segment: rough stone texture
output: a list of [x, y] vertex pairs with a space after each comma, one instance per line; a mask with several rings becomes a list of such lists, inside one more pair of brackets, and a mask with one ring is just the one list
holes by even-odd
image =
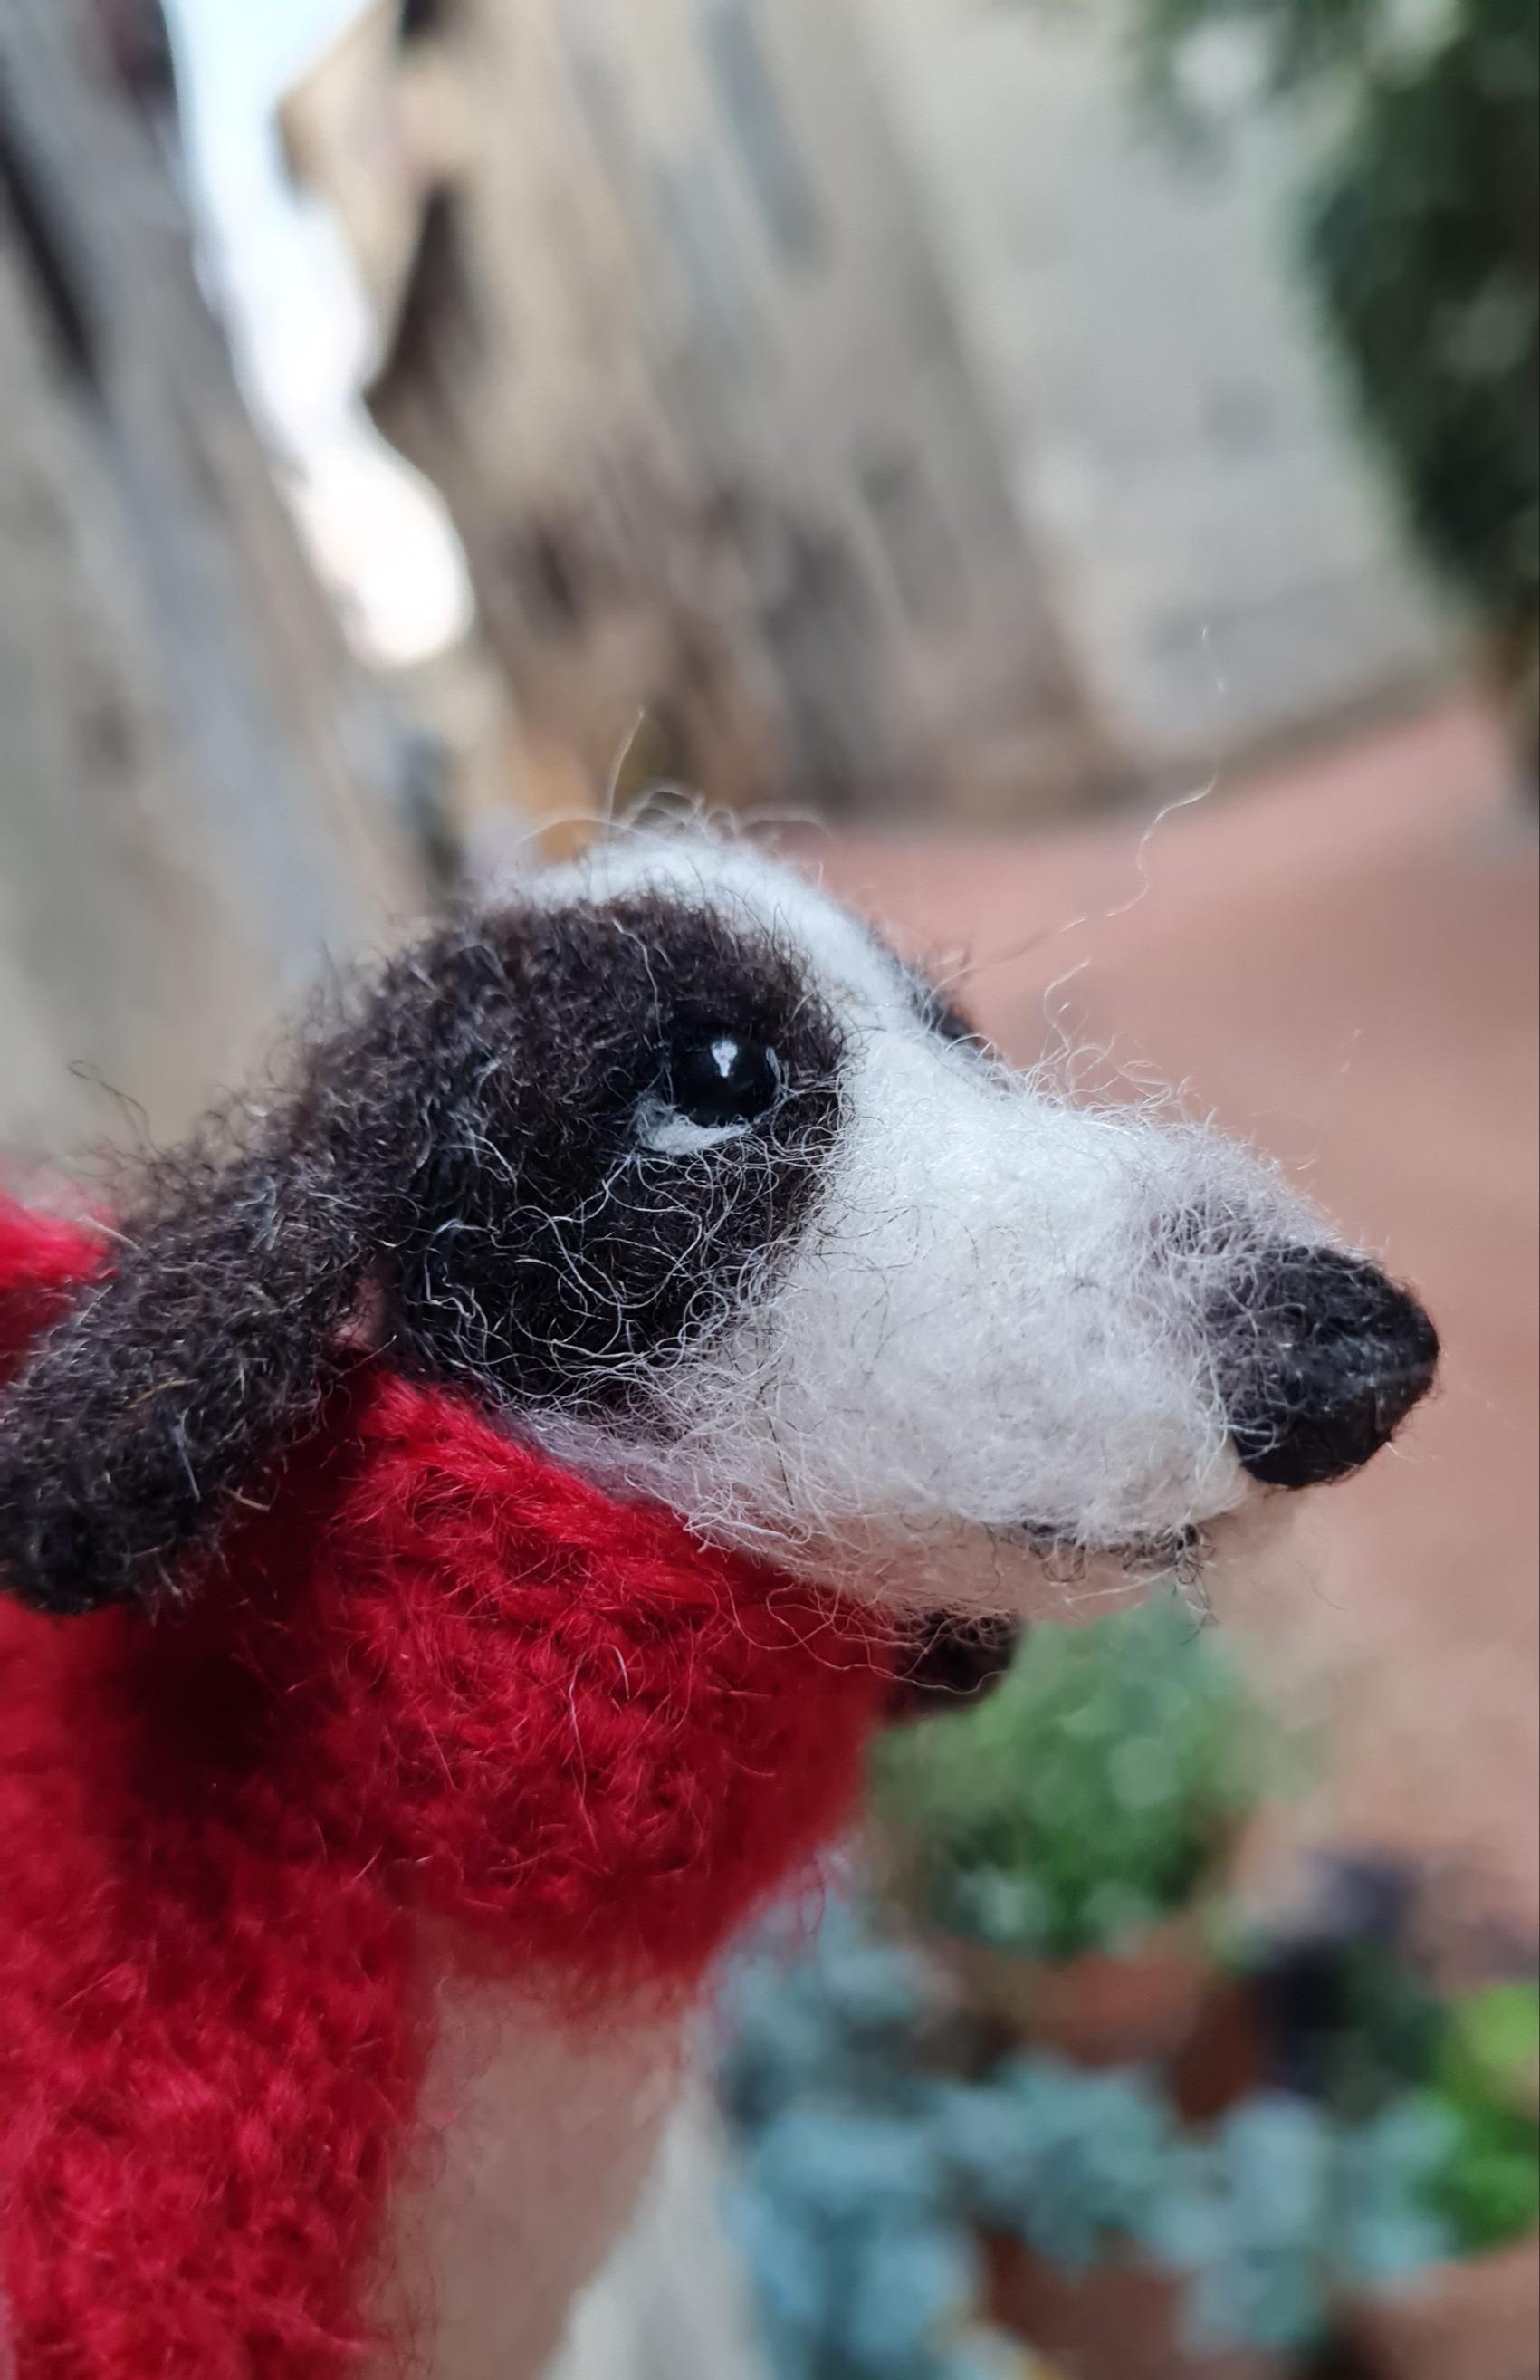
[[329, 949], [345, 951], [412, 897], [412, 872], [388, 806], [390, 734], [310, 577], [196, 283], [185, 221], [157, 128], [105, 82], [77, 0], [0, 0], [0, 708], [5, 737], [0, 789], [0, 1153], [27, 1157], [136, 1130], [175, 1131], [259, 1042], [269, 1020]]
[[399, 44], [383, 2], [360, 16], [285, 103], [290, 164], [336, 209], [370, 290], [384, 359], [370, 397], [380, 427], [441, 488], [463, 540], [488, 637], [531, 728], [568, 747], [597, 794], [638, 708], [651, 711], [666, 774], [696, 777], [738, 806], [806, 804], [862, 820], [945, 811], [955, 822], [1026, 823], [1208, 750], [1231, 753], [1384, 698], [1428, 667], [1448, 638], [1408, 565], [1287, 267], [1292, 197], [1308, 164], [1295, 135], [1238, 102], [1225, 112], [1223, 159], [1194, 173], [1132, 105], [1124, 34], [1110, 6], [976, 6], [955, 0], [778, 0], [774, 8], [657, 0], [648, 10], [461, 0], [430, 38]]
[[1250, 751], [1263, 739], [1376, 698], [1425, 668], [1440, 639], [1436, 615], [1415, 577], [1324, 339], [1314, 295], [1295, 268], [1298, 197], [1314, 169], [1296, 124], [1259, 104], [1243, 69], [1207, 102], [1210, 138], [1197, 152], [1135, 103], [1127, 9], [1117, 0], [1080, 0], [1075, 7], [958, 6], [958, 0], [856, 0], [982, 375], [988, 385], [1021, 516], [1034, 525], [1071, 650], [1123, 746], [1148, 765], [1192, 764], [1194, 754]]

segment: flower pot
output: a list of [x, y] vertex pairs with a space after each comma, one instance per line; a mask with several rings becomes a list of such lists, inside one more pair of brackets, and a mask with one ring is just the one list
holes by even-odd
[[1197, 2353], [1183, 2340], [1184, 2288], [1179, 2277], [1131, 2262], [1112, 2262], [1078, 2276], [1057, 2268], [1014, 2240], [991, 2237], [983, 2240], [990, 2319], [1037, 2350], [1068, 2380], [1284, 2380], [1288, 2361], [1262, 2350], [1238, 2350]]
[[1540, 2372], [1540, 2239], [1532, 2238], [1515, 2246], [1481, 2258], [1438, 2266], [1394, 2295], [1355, 2298], [1343, 2311], [1340, 2331], [1379, 2380], [1535, 2380]]
[[1173, 2108], [1186, 2125], [1204, 2128], [1262, 2088], [1266, 2072], [1267, 2046], [1255, 1992], [1248, 1978], [1216, 1973], [1192, 2031], [1169, 2061], [1165, 2082]]
[[980, 1942], [950, 1936], [930, 1937], [936, 1956], [973, 2010], [1035, 2046], [1057, 2051], [1083, 2066], [1102, 2066], [1165, 2058], [1174, 2054], [1193, 2034], [1214, 1984], [1214, 1965], [1206, 1937], [1205, 1909], [1196, 1906], [1147, 1933], [1123, 1955], [1091, 1952], [1057, 1964], [1022, 1957]]

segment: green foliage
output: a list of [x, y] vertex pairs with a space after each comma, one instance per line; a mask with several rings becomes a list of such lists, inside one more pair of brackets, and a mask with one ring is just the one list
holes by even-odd
[[879, 1931], [860, 1901], [831, 1900], [810, 1937], [796, 1910], [770, 1920], [727, 1979], [718, 2083], [741, 2146], [730, 2218], [754, 2282], [764, 2347], [777, 2380], [990, 2380], [988, 2350], [964, 2329], [980, 2288], [976, 2240], [942, 2140], [949, 2088], [929, 2063], [937, 2006], [934, 1980], [915, 1950]]
[[940, 2173], [925, 2129], [905, 2118], [847, 2105], [834, 2118], [812, 2104], [781, 2111], [746, 2145], [734, 2218], [735, 2234], [755, 2277], [766, 2345], [782, 2380], [964, 2380], [969, 2365], [956, 2337], [977, 2288], [975, 2251], [967, 2229], [946, 2209]]
[[1447, 2110], [1416, 2094], [1404, 2093], [1388, 2101], [1376, 2114], [1362, 2123], [1339, 2126], [1329, 2211], [1332, 2254], [1337, 2271], [1349, 2281], [1370, 2289], [1392, 2287], [1457, 2252], [1458, 2236], [1437, 2203], [1437, 2179], [1452, 2152], [1454, 2134]]
[[1540, 452], [1534, 428], [1540, 395], [1540, 11], [1528, 0], [1468, 0], [1452, 38], [1414, 72], [1377, 74], [1364, 90], [1355, 128], [1308, 211], [1307, 250], [1370, 424], [1395, 460], [1414, 528], [1430, 556], [1498, 624], [1533, 623], [1540, 598]]
[[1342, 2003], [1324, 2062], [1324, 2095], [1336, 2114], [1349, 2121], [1371, 2120], [1398, 2095], [1424, 2089], [1445, 2033], [1446, 2014], [1429, 1981], [1398, 1944], [1371, 1940], [1359, 1943], [1344, 1957], [1341, 1971]]
[[1431, 2203], [1450, 2225], [1464, 2253], [1494, 2250], [1526, 2236], [1540, 2224], [1540, 2130], [1535, 2103], [1536, 2074], [1540, 2070], [1540, 1993], [1534, 1985], [1495, 1986], [1468, 1997], [1453, 2008], [1435, 2069], [1430, 2103], [1446, 2113], [1451, 2139], [1431, 2192]]
[[1016, 2239], [1060, 2269], [1084, 2273], [1113, 2261], [1155, 2264], [1185, 2281], [1189, 2326], [1198, 2347], [1305, 2347], [1324, 2337], [1338, 2291], [1402, 2279], [1449, 2255], [1454, 2239], [1430, 2201], [1450, 2150], [1451, 2116], [1429, 2098], [1399, 2095], [1369, 2122], [1345, 2124], [1329, 2109], [1281, 2092], [1260, 2093], [1202, 2133], [1185, 2128], [1158, 2076], [1142, 2070], [1085, 2070], [1044, 2052], [1021, 2051], [965, 2077], [934, 2063], [932, 1982], [916, 1951], [880, 1934], [860, 1903], [835, 1900], [797, 1958], [775, 1932], [732, 1975], [724, 2015], [721, 2086], [742, 2145], [734, 2222], [755, 2280], [773, 2370], [790, 2380], [982, 2380], [957, 2326], [976, 2279], [972, 2241], [978, 2228]]
[[1448, 0], [1410, 11], [1401, 0], [1138, 0], [1156, 80], [1171, 86], [1182, 45], [1202, 27], [1249, 24], [1270, 47], [1275, 91], [1309, 88], [1332, 98], [1343, 127], [1330, 163], [1305, 208], [1304, 253], [1368, 425], [1389, 459], [1413, 529], [1431, 560], [1470, 597], [1520, 666], [1532, 665], [1540, 596], [1540, 464], [1534, 424], [1540, 397], [1540, 10], [1532, 0]]
[[1447, 2242], [1423, 2203], [1436, 2142], [1429, 2124], [1406, 2124], [1398, 2109], [1371, 2128], [1343, 2128], [1311, 2102], [1281, 2093], [1265, 2093], [1230, 2111], [1209, 2135], [1190, 2143], [1182, 2174], [1170, 2178], [1162, 2218], [1165, 2261], [1189, 2275], [1188, 2326], [1196, 2343], [1217, 2347], [1243, 2344], [1277, 2350], [1305, 2348], [1324, 2335], [1335, 2289], [1364, 2278], [1363, 2257], [1373, 2252], [1375, 2279], [1413, 2272], [1438, 2257]]
[[1534, 2123], [1540, 2112], [1540, 1985], [1527, 1982], [1491, 1985], [1469, 1994], [1453, 2005], [1438, 2057], [1436, 2078], [1439, 2090], [1454, 2103], [1514, 2114]]
[[1363, 71], [1377, 47], [1395, 0], [1142, 0], [1142, 32], [1146, 69], [1162, 99], [1170, 98], [1172, 67], [1184, 44], [1197, 34], [1219, 23], [1248, 29], [1266, 44], [1273, 88], [1289, 92], [1326, 77]]
[[[1540, 2222], [1540, 2147], [1534, 2124], [1494, 2109], [1449, 2108], [1455, 2130], [1445, 2162], [1429, 2189], [1429, 2205], [1449, 2223], [1461, 2254], [1473, 2255], [1495, 2250], [1529, 2236]], [[1448, 2107], [1449, 2103], [1433, 2098], [1429, 2105]]]
[[1031, 1632], [1008, 1678], [985, 1703], [891, 1733], [873, 1757], [873, 1802], [923, 1913], [943, 1930], [1030, 1956], [1061, 1961], [1086, 1950], [1116, 1949], [1189, 1900], [1277, 1770], [1277, 1741], [1225, 1648], [1172, 1594], [1075, 1632], [1049, 1626]]
[[1159, 2214], [1170, 2203], [1182, 2143], [1177, 2119], [1153, 2079], [1138, 2070], [1086, 2070], [1047, 2053], [1026, 2053], [999, 2062], [985, 2080], [938, 2090], [935, 2101], [935, 2146], [956, 2199], [973, 2218], [996, 2230], [1019, 2236], [1034, 2251], [1062, 2269], [1084, 2272], [1134, 2244], [1149, 2244]]
[[1421, 2123], [1423, 2142], [1436, 2144], [1421, 2193], [1424, 2212], [1447, 2228], [1454, 2253], [1475, 2254], [1523, 2238], [1540, 2223], [1540, 1992], [1530, 1983], [1488, 1986], [1450, 2003], [1441, 2002], [1413, 1961], [1394, 1943], [1364, 1943], [1343, 1966], [1342, 1999], [1325, 2066], [1325, 2103], [1336, 2119], [1368, 2135], [1401, 2109], [1410, 2142]]
[[[1286, 1943], [1257, 1967], [1253, 1979], [1291, 2082], [1321, 2107], [1346, 2138], [1426, 2155], [1420, 2203], [1422, 2220], [1442, 2226], [1453, 2254], [1474, 2254], [1522, 2238], [1540, 2225], [1540, 1990], [1532, 1983], [1496, 1985], [1451, 2000], [1441, 1995], [1398, 1924], [1342, 1938]], [[1394, 2240], [1363, 2191], [1357, 2199], [1368, 2208], [1363, 2261], [1374, 2268], [1373, 2243]]]

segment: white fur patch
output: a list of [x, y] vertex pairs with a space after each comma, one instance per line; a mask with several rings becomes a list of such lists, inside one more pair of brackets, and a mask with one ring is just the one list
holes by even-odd
[[[1045, 1075], [1025, 1075], [928, 1029], [903, 969], [864, 928], [819, 891], [745, 846], [694, 835], [615, 841], [540, 882], [549, 902], [650, 892], [709, 907], [792, 953], [844, 1031], [840, 1129], [819, 1208], [793, 1248], [772, 1251], [736, 1305], [715, 1315], [685, 1352], [644, 1369], [644, 1422], [617, 1427], [544, 1412], [531, 1424], [551, 1450], [613, 1488], [668, 1502], [706, 1536], [897, 1605], [1039, 1610], [1121, 1591], [1252, 1491], [1228, 1441], [1209, 1336], [1214, 1310], [1243, 1299], [1247, 1273], [1265, 1246], [1326, 1241], [1324, 1228], [1255, 1158], [1204, 1130], [1133, 1109], [1077, 1109]], [[649, 1157], [709, 1162], [711, 1136], [661, 1114], [638, 1123]]]
[[[558, 2026], [548, 2011], [498, 1988], [447, 1979], [438, 1986], [434, 2039], [423, 2088], [417, 2162], [397, 2186], [375, 2314], [393, 2344], [367, 2380], [401, 2380], [406, 2368], [428, 2380], [539, 2380], [558, 2349], [575, 2294], [595, 2273], [636, 2202], [679, 2092], [685, 2045], [679, 2020], [621, 2010], [607, 2027]], [[405, 2367], [393, 2341], [404, 2335], [415, 2351]]]

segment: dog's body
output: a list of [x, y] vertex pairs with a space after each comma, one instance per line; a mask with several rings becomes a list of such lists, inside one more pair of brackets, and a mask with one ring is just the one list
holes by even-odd
[[[616, 2009], [600, 2028], [575, 2026], [506, 1991], [461, 1984], [446, 1986], [424, 2091], [425, 2123], [443, 2139], [442, 2163], [395, 2204], [388, 2275], [376, 2309], [387, 2339], [417, 2334], [426, 2370], [447, 2380], [531, 2380], [544, 2373], [561, 2343], [575, 2296], [594, 2275], [634, 2210], [678, 2095], [686, 2051], [685, 2018]], [[388, 2349], [376, 2380], [394, 2380]]]
[[1194, 1129], [1080, 1111], [984, 1053], [937, 996], [848, 916], [741, 846], [688, 838], [618, 843], [410, 952], [317, 1048], [283, 1099], [244, 1110], [235, 1139], [163, 1165], [111, 1247], [14, 1218], [7, 1245], [18, 1336], [47, 1329], [0, 1410], [0, 1573], [25, 1602], [0, 1634], [0, 1692], [18, 1718], [0, 1775], [11, 1898], [0, 1947], [0, 2158], [18, 2380], [327, 2380], [417, 2348], [442, 2380], [533, 2374], [629, 2199], [668, 2095], [680, 2018], [723, 1935], [849, 1808], [864, 1735], [932, 1620], [1089, 1609], [1171, 1561], [1197, 1563], [1228, 1514], [1366, 1461], [1428, 1384], [1437, 1343], [1421, 1312], [1247, 1158]]
[[[450, 2341], [430, 2370], [457, 2378], [475, 2300], [498, 2294], [534, 2339], [624, 2212], [648, 2110], [626, 2075], [633, 2042], [652, 2040], [651, 2091], [669, 2082], [669, 2043], [721, 1938], [849, 1809], [863, 1737], [888, 1686], [889, 1650], [866, 1616], [695, 1541], [669, 1513], [630, 1511], [491, 1428], [463, 1402], [366, 1365], [340, 1388], [267, 1505], [224, 1536], [218, 1575], [174, 1622], [110, 1609], [69, 1623], [0, 1610], [0, 1686], [9, 1730], [1, 1764], [0, 2192], [20, 2377], [324, 2380], [355, 2368], [380, 2315], [393, 2342]], [[488, 2149], [487, 2096], [512, 2119], [491, 2193], [475, 2177]]]

